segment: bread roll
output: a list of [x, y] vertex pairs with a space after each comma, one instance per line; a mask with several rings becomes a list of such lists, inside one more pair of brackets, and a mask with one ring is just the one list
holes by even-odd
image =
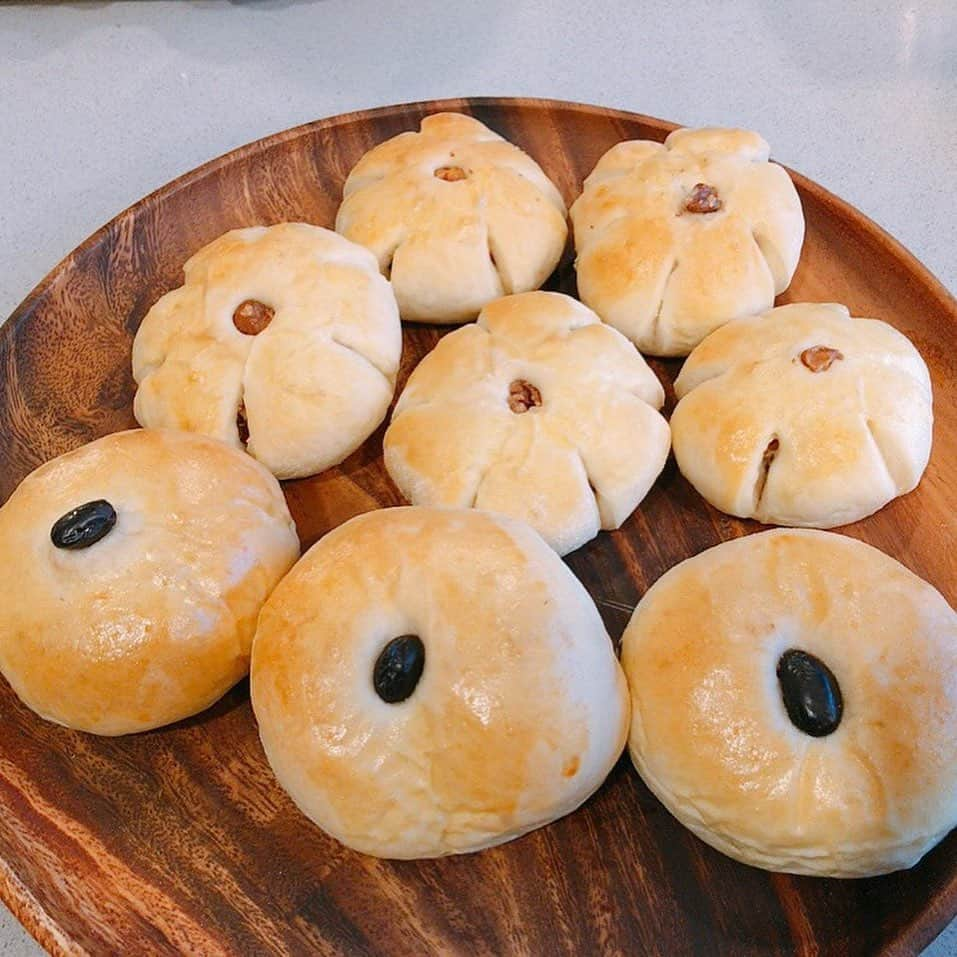
[[134, 402], [135, 418], [145, 427], [180, 429], [210, 435], [248, 452], [280, 479], [310, 476], [339, 463], [359, 447], [383, 420], [392, 399], [401, 351], [401, 331], [395, 299], [368, 251], [325, 229], [299, 222], [230, 231], [197, 252], [185, 265], [185, 284], [162, 297], [145, 316], [133, 343], [133, 374], [138, 386]]
[[788, 288], [798, 262], [804, 235], [804, 219], [798, 195], [785, 169], [768, 161], [769, 146], [759, 134], [734, 128], [675, 129], [663, 143], [640, 140], [618, 143], [600, 159], [571, 210], [577, 256], [578, 289], [583, 302], [630, 338], [642, 352], [665, 356], [686, 356], [703, 338], [726, 321], [770, 309], [776, 296]]
[[674, 387], [679, 401], [671, 418], [675, 455], [682, 473], [708, 501], [724, 512], [773, 524], [828, 528], [860, 520], [917, 486], [929, 459], [933, 425], [931, 383], [925, 362], [907, 338], [887, 324], [874, 319], [851, 319], [846, 307], [835, 304], [802, 303], [780, 307], [760, 316], [735, 321], [716, 331], [697, 347], [685, 363]]
[[659, 412], [665, 396], [657, 377], [634, 347], [618, 331], [601, 323], [592, 311], [568, 296], [544, 291], [501, 298], [485, 307], [476, 323], [449, 334], [419, 363], [402, 392], [384, 440], [385, 466], [405, 497], [414, 504], [483, 508], [509, 515], [529, 523], [562, 555], [594, 538], [600, 529], [617, 529], [644, 498], [664, 466], [671, 445], [668, 425]]
[[629, 748], [636, 768], [663, 804], [701, 839], [737, 860], [770, 870], [834, 877], [865, 877], [912, 866], [957, 824], [957, 615], [937, 591], [888, 556], [854, 539], [820, 531], [772, 530], [722, 544], [672, 568], [644, 595], [622, 639], [622, 659], [633, 703]]
[[474, 319], [483, 306], [499, 296], [537, 289], [553, 271], [563, 253], [567, 233], [565, 205], [560, 193], [533, 159], [474, 118], [458, 113], [439, 113], [424, 118], [419, 132], [407, 131], [373, 148], [360, 159], [346, 180], [335, 227], [341, 234], [373, 251], [384, 274], [391, 278], [403, 320], [454, 324]]
[[72, 728], [104, 735], [116, 735], [159, 727], [204, 710], [246, 674], [257, 616], [268, 594], [297, 558], [300, 544], [277, 481], [256, 461], [216, 440], [187, 433], [137, 430], [109, 435], [46, 463], [27, 477], [0, 510], [0, 540], [6, 570], [0, 578], [0, 670], [24, 703], [43, 717]]
[[506, 841], [573, 811], [601, 784], [622, 751], [627, 730], [628, 704], [624, 679], [600, 617], [586, 591], [553, 551], [527, 526], [480, 511], [413, 508], [382, 509], [352, 519], [316, 543], [278, 587], [262, 612], [253, 650], [250, 693], [267, 756], [279, 781], [310, 820], [353, 849], [384, 858], [421, 858], [473, 851]]

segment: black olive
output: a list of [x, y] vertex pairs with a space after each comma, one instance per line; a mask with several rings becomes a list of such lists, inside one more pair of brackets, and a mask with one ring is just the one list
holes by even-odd
[[828, 667], [818, 658], [802, 650], [790, 649], [782, 654], [777, 666], [777, 676], [786, 710], [791, 721], [798, 729], [813, 737], [822, 737], [834, 732], [840, 723], [843, 711], [843, 699], [837, 679]]
[[80, 549], [88, 547], [103, 538], [115, 525], [117, 516], [113, 506], [107, 501], [101, 499], [86, 503], [66, 513], [55, 522], [51, 530], [51, 540], [58, 549]]
[[373, 684], [376, 692], [382, 700], [388, 703], [398, 703], [408, 698], [414, 691], [423, 672], [425, 661], [425, 649], [420, 637], [413, 635], [403, 635], [393, 639], [383, 648], [376, 661], [373, 674]]

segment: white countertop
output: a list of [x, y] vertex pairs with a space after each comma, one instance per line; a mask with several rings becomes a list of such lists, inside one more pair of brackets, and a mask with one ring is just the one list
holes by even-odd
[[[319, 117], [382, 104], [461, 95], [524, 95], [576, 100], [635, 110], [688, 125], [723, 124], [756, 128], [770, 141], [775, 156], [861, 208], [913, 251], [953, 292], [957, 280], [957, 3], [825, 0], [663, 4], [506, 0], [454, 3], [431, 0], [203, 0], [199, 2], [3, 4], [0, 8], [0, 319], [7, 316], [49, 269], [96, 228], [143, 195], [194, 166], [251, 140]], [[0, 910], [0, 955], [33, 955], [40, 950], [9, 916]], [[957, 929], [953, 924], [926, 953], [957, 954]]]

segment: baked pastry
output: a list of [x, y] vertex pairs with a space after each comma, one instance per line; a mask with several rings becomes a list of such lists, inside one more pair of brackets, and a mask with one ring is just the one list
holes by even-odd
[[736, 320], [713, 333], [688, 357], [674, 386], [679, 401], [671, 419], [675, 456], [682, 473], [708, 501], [723, 511], [767, 523], [828, 528], [862, 519], [917, 485], [928, 462], [932, 438], [932, 391], [927, 367], [909, 339], [885, 323], [874, 319], [852, 319], [844, 305], [806, 303], [779, 307], [762, 316]]
[[642, 140], [619, 143], [606, 153], [585, 181], [583, 193], [571, 208], [577, 257], [578, 290], [583, 301], [632, 340], [642, 352], [665, 356], [684, 356], [710, 332], [731, 319], [761, 312], [773, 306], [774, 296], [787, 289], [797, 265], [804, 236], [804, 219], [798, 195], [785, 169], [768, 161], [769, 145], [757, 133], [734, 129], [675, 129], [663, 143]]
[[526, 525], [480, 512], [406, 507], [368, 512], [335, 529], [311, 548], [271, 596], [261, 615], [253, 650], [250, 694], [266, 754], [279, 782], [308, 817], [348, 847], [379, 857], [412, 859], [472, 851], [507, 841], [573, 811], [601, 784], [623, 749], [628, 723], [628, 692], [609, 638], [589, 594], [557, 556]]
[[157, 728], [204, 710], [246, 674], [257, 616], [269, 592], [298, 557], [300, 543], [277, 481], [253, 459], [207, 437], [177, 432], [136, 430], [109, 435], [46, 463], [26, 477], [0, 511], [0, 540], [5, 569], [0, 579], [0, 670], [24, 703], [44, 718], [75, 729], [107, 736]]
[[403, 320], [454, 323], [473, 319], [484, 305], [499, 296], [537, 289], [557, 266], [567, 237], [566, 210], [561, 194], [532, 158], [475, 119], [463, 114], [441, 113], [423, 118], [419, 132], [407, 131], [373, 148], [360, 159], [346, 180], [335, 229], [373, 251], [385, 276], [390, 276]]
[[499, 299], [485, 307], [476, 322], [444, 337], [416, 368], [400, 396], [384, 440], [385, 467], [404, 496], [413, 504], [473, 507], [499, 512], [529, 522], [561, 555], [596, 537], [600, 528], [617, 529], [647, 493], [664, 466], [671, 445], [668, 424], [658, 412], [665, 398], [659, 380], [631, 344], [578, 301], [558, 293], [532, 292]]
[[772, 530], [722, 544], [672, 568], [644, 595], [622, 639], [622, 660], [632, 696], [631, 757], [646, 783], [672, 814], [708, 844], [744, 863], [772, 870], [833, 877], [864, 877], [912, 866], [957, 824], [957, 615], [934, 588], [876, 549], [832, 532]]
[[138, 422], [147, 427], [180, 429], [208, 434], [249, 452], [280, 479], [310, 476], [344, 460], [379, 426], [391, 402], [401, 351], [401, 330], [393, 294], [368, 251], [325, 229], [298, 222], [230, 231], [197, 252], [184, 266], [185, 284], [162, 297], [145, 316], [133, 343], [133, 375], [138, 385], [133, 408]]

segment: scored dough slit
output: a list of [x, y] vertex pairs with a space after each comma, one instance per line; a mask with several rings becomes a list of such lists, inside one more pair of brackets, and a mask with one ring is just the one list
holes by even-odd
[[600, 494], [596, 486], [592, 476], [588, 468], [580, 448], [576, 448], [575, 452], [586, 478], [586, 480], [593, 495], [600, 520], [603, 527], [605, 526]]
[[663, 310], [673, 276], [679, 265], [678, 259], [673, 260], [664, 283], [656, 312], [652, 320], [650, 340], [653, 343], [658, 343], [658, 334]]
[[479, 495], [491, 469], [498, 463], [502, 456], [507, 445], [513, 437], [508, 430], [504, 430], [502, 440], [496, 448], [494, 452], [488, 456], [486, 460], [477, 470], [478, 477], [471, 500], [470, 508], [476, 508]]
[[245, 401], [244, 389], [241, 393], [236, 412], [235, 418], [238, 436], [240, 443], [244, 446], [248, 446], [250, 437]]
[[391, 281], [393, 264], [396, 250], [397, 250], [398, 246], [396, 246], [388, 257], [382, 268], [382, 274], [387, 280]]
[[889, 464], [889, 460], [881, 443], [878, 439], [875, 426], [873, 420], [869, 417], [865, 417], [865, 426], [878, 457], [892, 485], [898, 488], [907, 484], [898, 481], [891, 469]]
[[328, 340], [340, 348], [350, 353], [355, 357], [359, 359], [382, 376], [391, 387], [392, 381], [374, 361], [362, 353], [357, 350], [351, 345], [342, 341], [333, 334], [328, 332]]
[[780, 450], [780, 442], [778, 436], [774, 434], [767, 444], [762, 454], [755, 481], [754, 492], [754, 511], [757, 515], [761, 505], [771, 468]]
[[243, 372], [239, 382], [239, 392], [238, 401], [236, 409], [235, 420], [239, 441], [243, 447], [248, 449], [250, 438], [250, 433], [248, 423], [248, 412], [245, 401], [246, 383], [246, 365], [244, 362]]
[[756, 229], [752, 227], [751, 232], [751, 237], [765, 265], [775, 290], [775, 295], [779, 291], [778, 280], [778, 273], [772, 265], [772, 254], [766, 237], [762, 238], [758, 233]]
[[496, 256], [495, 248], [498, 244], [493, 240], [490, 232], [486, 226], [486, 241], [489, 259], [492, 266], [497, 276], [504, 295], [511, 295], [514, 291], [511, 283], [506, 276]]
[[407, 232], [403, 229], [392, 243], [384, 249], [383, 262], [380, 270], [384, 277], [391, 282], [394, 262], [395, 257], [399, 248], [405, 241], [407, 237]]

